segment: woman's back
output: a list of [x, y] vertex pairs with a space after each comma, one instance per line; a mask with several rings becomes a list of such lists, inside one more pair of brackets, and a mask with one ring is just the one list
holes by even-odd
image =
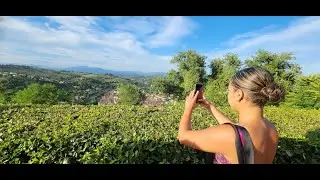
[[254, 158], [255, 164], [270, 164], [272, 163], [275, 156], [278, 144], [278, 137], [279, 137], [275, 127], [274, 126], [271, 122], [265, 119], [263, 120], [257, 121], [257, 123], [253, 124], [254, 123], [246, 124], [238, 124], [241, 126], [247, 129], [251, 138], [254, 148]]

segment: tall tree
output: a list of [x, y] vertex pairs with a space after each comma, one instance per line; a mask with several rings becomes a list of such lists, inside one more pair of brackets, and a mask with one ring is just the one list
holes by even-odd
[[186, 95], [190, 90], [192, 90], [195, 84], [199, 79], [204, 77], [205, 73], [205, 61], [207, 57], [203, 55], [197, 53], [196, 51], [189, 50], [187, 51], [178, 53], [171, 61], [172, 64], [176, 64], [178, 68], [178, 70], [176, 74], [172, 71], [171, 72], [173, 77], [173, 74], [176, 75], [177, 79], [180, 79], [177, 77], [182, 77], [182, 82], [181, 80], [180, 85], [184, 90], [184, 94], [182, 95]]
[[168, 82], [165, 77], [156, 77], [152, 79], [150, 84], [150, 88], [151, 92], [159, 94], [167, 94], [168, 92]]
[[179, 71], [174, 70], [170, 70], [166, 75], [166, 79], [172, 84], [176, 85], [180, 85], [183, 81], [183, 77], [182, 77], [181, 73], [177, 72]]
[[118, 92], [119, 102], [120, 104], [135, 105], [139, 104], [140, 100], [141, 102], [142, 94], [140, 90], [136, 85], [132, 84], [120, 84], [118, 88]]
[[314, 75], [306, 76], [300, 76], [297, 80], [292, 90], [287, 96], [286, 101], [285, 99], [285, 104], [290, 106], [304, 108], [314, 108], [319, 109], [320, 107], [320, 74], [312, 74]]
[[229, 53], [228, 53], [221, 58], [217, 58], [212, 60], [209, 66], [211, 70], [211, 74], [208, 76], [210, 77], [205, 87], [205, 97], [217, 104], [221, 105], [225, 105], [227, 101], [227, 89], [230, 78], [241, 68], [241, 62], [237, 54]]
[[270, 71], [274, 76], [276, 81], [283, 86], [284, 86], [286, 90], [290, 90], [292, 87], [297, 77], [302, 74], [301, 69], [301, 68], [298, 64], [291, 62], [296, 59], [292, 53], [285, 52], [281, 53], [277, 54], [278, 53], [273, 53], [263, 50], [257, 50], [256, 55], [245, 61], [245, 62], [246, 67], [261, 67], [266, 69]]

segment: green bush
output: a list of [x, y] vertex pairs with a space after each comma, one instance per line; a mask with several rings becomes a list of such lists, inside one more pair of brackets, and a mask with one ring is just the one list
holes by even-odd
[[132, 84], [120, 84], [118, 88], [118, 92], [119, 102], [121, 104], [132, 105], [136, 105], [140, 103], [142, 96], [142, 94], [140, 90], [136, 85]]
[[309, 108], [320, 109], [320, 74], [312, 74], [314, 75], [304, 76], [300, 76], [297, 80], [296, 84], [294, 85], [292, 90], [287, 96], [285, 104], [287, 106], [302, 108]]
[[[184, 163], [189, 164], [193, 163], [202, 164], [206, 162], [205, 155], [206, 154], [178, 144], [177, 137], [178, 126], [183, 110], [183, 104], [176, 104], [158, 108], [150, 107], [119, 105], [89, 106], [78, 106], [64, 105], [48, 106], [44, 105], [40, 106], [0, 106], [0, 163], [4, 164], [15, 163], [60, 163], [109, 163], [165, 163], [169, 164]], [[266, 117], [272, 120], [276, 126], [281, 137], [275, 163], [279, 164], [288, 163], [302, 164], [311, 163], [320, 163], [319, 144], [320, 111], [314, 110], [306, 110], [287, 108], [267, 107], [265, 111]], [[218, 124], [208, 113], [199, 108], [193, 114], [192, 126], [197, 130]], [[226, 108], [221, 109], [234, 119], [237, 115]]]
[[0, 105], [7, 103], [6, 102], [5, 95], [4, 94], [0, 92]]
[[53, 84], [44, 84], [42, 85], [34, 83], [22, 90], [18, 91], [12, 99], [13, 103], [22, 104], [49, 104], [53, 105], [54, 104], [58, 104], [59, 98], [59, 91], [57, 87]]

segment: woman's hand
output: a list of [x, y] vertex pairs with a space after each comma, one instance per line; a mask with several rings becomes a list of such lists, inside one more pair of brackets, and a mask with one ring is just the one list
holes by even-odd
[[198, 105], [199, 104], [206, 109], [209, 110], [210, 108], [211, 103], [207, 100], [206, 99], [204, 96], [203, 99], [199, 99], [198, 101]]
[[192, 90], [186, 98], [185, 103], [185, 111], [192, 111], [197, 105], [196, 103], [199, 92], [198, 90], [195, 94], [195, 92], [193, 89], [193, 92]]

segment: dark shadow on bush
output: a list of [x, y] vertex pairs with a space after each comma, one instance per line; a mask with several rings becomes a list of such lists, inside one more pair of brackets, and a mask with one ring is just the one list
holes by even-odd
[[320, 129], [317, 129], [313, 131], [308, 131], [306, 134], [306, 138], [307, 138], [312, 141], [320, 141]]
[[312, 141], [307, 139], [303, 139], [285, 138], [281, 137], [279, 141], [279, 145], [274, 162], [276, 164], [319, 164], [320, 162], [319, 142]]

